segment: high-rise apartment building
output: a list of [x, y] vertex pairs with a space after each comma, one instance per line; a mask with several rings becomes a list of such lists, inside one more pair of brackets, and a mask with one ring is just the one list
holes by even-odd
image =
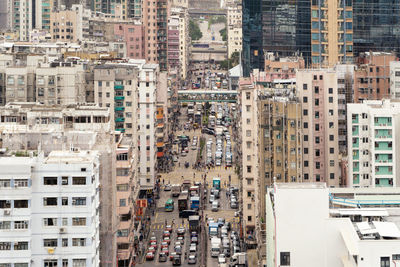
[[114, 119], [113, 125], [115, 130], [126, 134], [127, 136], [132, 137], [137, 130], [136, 124], [137, 118], [137, 94], [138, 70], [133, 66], [127, 66], [115, 64], [109, 64], [95, 67], [94, 72], [94, 101], [101, 106], [110, 108], [111, 115]]
[[241, 2], [236, 2], [232, 1], [227, 3], [227, 39], [228, 57], [230, 58], [234, 52], [241, 53], [242, 49], [242, 12], [242, 6]]
[[338, 96], [337, 75], [335, 71], [329, 70], [299, 70], [296, 75], [297, 91], [298, 96], [302, 104], [303, 138], [303, 177], [304, 181], [317, 182], [325, 182], [330, 186], [338, 186], [340, 183], [340, 172], [338, 158], [339, 151], [338, 138]]
[[312, 1], [284, 1], [278, 2], [258, 0], [244, 0], [243, 5], [243, 60], [245, 77], [250, 73], [245, 69], [260, 67], [260, 64], [254, 64], [258, 52], [252, 53], [248, 51], [260, 50], [260, 45], [265, 52], [275, 52], [281, 55], [291, 55], [295, 53], [301, 54], [305, 59], [306, 65], [311, 65], [315, 67], [332, 67], [338, 63], [352, 63], [354, 59], [362, 53], [371, 51], [400, 52], [400, 25], [397, 14], [400, 7], [400, 3], [384, 2], [376, 3], [371, 0], [354, 2], [350, 1], [336, 1], [332, 0]]
[[168, 28], [168, 68], [171, 69], [179, 69], [180, 65], [179, 58], [179, 53], [180, 55], [179, 49], [180, 45], [179, 40], [180, 35], [179, 34], [179, 17], [177, 16], [171, 16], [169, 17]]
[[400, 182], [399, 175], [399, 171], [397, 167], [400, 163], [400, 159], [397, 155], [400, 148], [398, 141], [400, 133], [398, 129], [400, 122], [400, 101], [386, 99], [384, 100], [364, 100], [364, 102], [359, 104], [348, 104], [348, 156], [348, 174], [349, 186], [356, 187], [397, 187]]
[[311, 62], [313, 67], [329, 66], [333, 66], [338, 63], [351, 63], [353, 60], [353, 21], [351, 1], [343, 1], [327, 0], [319, 1], [313, 0], [311, 7]]
[[1, 233], [0, 241], [1, 247], [0, 260], [3, 266], [100, 266], [99, 211], [99, 185], [99, 153], [95, 151], [81, 151], [74, 149], [70, 151], [52, 151], [46, 158], [41, 151], [38, 156], [24, 157], [2, 157], [0, 164], [0, 217]]
[[396, 99], [400, 98], [400, 61], [393, 61], [389, 63], [390, 67], [390, 91], [391, 97], [392, 99]]
[[384, 98], [390, 98], [391, 94], [390, 89], [390, 62], [398, 59], [394, 53], [378, 52], [366, 52], [358, 58], [359, 62], [358, 68], [354, 71], [354, 94], [353, 98], [355, 103], [361, 103], [365, 100], [380, 100]]

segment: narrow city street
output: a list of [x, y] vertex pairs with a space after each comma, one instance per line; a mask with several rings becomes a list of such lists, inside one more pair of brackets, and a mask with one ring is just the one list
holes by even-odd
[[[150, 232], [148, 238], [155, 237], [158, 244], [154, 259], [150, 260], [143, 257], [141, 266], [155, 266], [170, 265], [170, 258], [165, 262], [160, 262], [159, 255], [166, 228], [172, 227], [168, 254], [175, 252], [178, 240], [177, 230], [181, 228], [185, 229], [185, 237], [182, 246], [182, 266], [189, 266], [188, 255], [196, 255], [196, 263], [190, 262], [195, 266], [218, 266], [218, 257], [212, 257], [210, 251], [211, 247], [208, 228], [209, 222], [225, 221], [225, 223], [230, 223], [231, 230], [240, 233], [240, 218], [238, 214], [238, 207], [234, 209], [231, 208], [229, 188], [239, 188], [238, 176], [235, 172], [235, 164], [234, 160], [227, 167], [227, 154], [222, 153], [220, 166], [216, 166], [217, 145], [224, 152], [236, 151], [236, 144], [231, 126], [226, 127], [225, 139], [229, 137], [229, 149], [226, 140], [221, 141], [221, 137], [202, 133], [201, 128], [193, 129], [193, 122], [189, 123], [188, 107], [181, 107], [177, 130], [174, 134], [174, 138], [183, 137], [188, 138], [187, 148], [183, 149], [181, 144], [176, 141], [173, 147], [174, 160], [172, 172], [162, 173], [160, 178], [161, 188], [155, 211], [151, 218]], [[191, 236], [188, 218], [179, 218], [178, 197], [173, 197], [171, 189], [176, 185], [180, 186], [189, 179], [191, 186], [200, 185], [200, 207], [198, 212], [203, 230], [199, 234], [199, 242], [195, 252], [190, 252]], [[218, 211], [212, 211], [212, 205], [209, 200], [213, 186], [213, 178], [220, 178], [220, 191], [218, 201]], [[173, 211], [166, 211], [166, 204], [169, 199], [173, 199], [174, 207]], [[230, 109], [228, 104], [217, 104], [224, 107], [226, 111]], [[212, 163], [205, 164], [212, 154]], [[150, 242], [144, 239], [146, 249]], [[203, 109], [202, 114], [208, 114]], [[200, 156], [199, 150], [203, 151]], [[182, 152], [184, 149], [188, 153]]]

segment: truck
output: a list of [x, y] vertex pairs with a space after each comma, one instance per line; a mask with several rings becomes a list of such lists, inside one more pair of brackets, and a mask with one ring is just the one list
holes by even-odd
[[192, 233], [193, 231], [195, 232], [199, 232], [200, 224], [200, 216], [196, 215], [192, 215], [194, 216], [189, 216], [188, 221], [189, 219], [189, 229]]
[[214, 257], [218, 257], [220, 253], [221, 245], [221, 239], [217, 237], [213, 237], [211, 240], [211, 256]]
[[235, 254], [231, 256], [230, 261], [230, 267], [246, 267], [248, 266], [247, 259], [247, 254], [244, 252], [240, 252], [242, 253], [235, 253]]
[[190, 198], [190, 208], [193, 210], [198, 210], [200, 206], [200, 198], [198, 196], [194, 196]]
[[182, 186], [184, 191], [189, 191], [189, 189], [191, 186], [191, 180], [184, 180]]
[[178, 197], [180, 194], [181, 190], [181, 186], [178, 184], [173, 184], [171, 188], [171, 193], [172, 197]]
[[190, 196], [199, 196], [200, 191], [200, 187], [198, 186], [191, 186], [189, 190], [190, 194]]
[[201, 120], [202, 118], [201, 111], [197, 111], [194, 116], [194, 123], [199, 124], [197, 125], [201, 125]]
[[214, 237], [218, 237], [219, 231], [219, 224], [215, 222], [210, 222], [209, 225], [209, 236], [210, 238]]
[[213, 187], [219, 190], [221, 187], [221, 178], [217, 177], [214, 177], [213, 180]]
[[188, 197], [187, 193], [185, 194], [181, 193], [181, 194], [178, 199], [178, 210], [180, 211], [187, 210], [188, 208]]

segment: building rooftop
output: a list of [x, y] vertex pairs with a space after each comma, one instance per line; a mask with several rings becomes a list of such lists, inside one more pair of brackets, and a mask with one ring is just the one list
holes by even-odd
[[279, 189], [322, 189], [327, 188], [325, 183], [320, 183], [314, 182], [316, 183], [275, 183], [274, 186]]
[[73, 148], [71, 152], [71, 150], [65, 151], [52, 151], [45, 160], [44, 162], [47, 163], [57, 163], [76, 164], [89, 163], [94, 161], [98, 154], [98, 151], [89, 150], [85, 150], [81, 151], [81, 150], [77, 148]]

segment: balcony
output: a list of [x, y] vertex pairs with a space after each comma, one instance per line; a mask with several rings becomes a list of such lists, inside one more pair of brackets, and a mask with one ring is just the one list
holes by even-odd
[[123, 96], [116, 96], [115, 95], [114, 100], [123, 100], [126, 98]]
[[122, 85], [114, 85], [114, 89], [117, 90], [123, 90], [124, 88], [124, 86]]
[[125, 107], [115, 107], [115, 111], [124, 111], [125, 109]]
[[125, 120], [125, 118], [123, 117], [117, 117], [119, 118], [115, 118], [115, 122], [124, 122]]

